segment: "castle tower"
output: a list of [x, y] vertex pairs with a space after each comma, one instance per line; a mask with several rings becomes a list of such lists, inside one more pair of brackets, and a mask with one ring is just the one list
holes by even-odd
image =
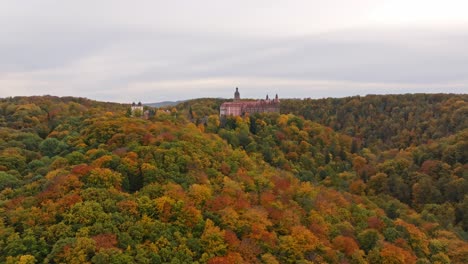
[[279, 102], [279, 98], [277, 93], [275, 97], [275, 102]]
[[236, 90], [234, 96], [234, 101], [239, 101], [240, 99], [240, 94], [237, 87], [236, 86]]

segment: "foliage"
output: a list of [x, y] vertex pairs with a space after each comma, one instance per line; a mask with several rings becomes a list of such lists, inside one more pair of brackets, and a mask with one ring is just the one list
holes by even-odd
[[[409, 95], [405, 96], [371, 96], [364, 98], [305, 100], [292, 106], [285, 100], [283, 111], [303, 111], [324, 106], [311, 115], [266, 114], [220, 119], [217, 110], [222, 100], [204, 99], [189, 101], [167, 111], [159, 109], [149, 120], [126, 116], [127, 106], [68, 97], [17, 97], [0, 99], [0, 263], [367, 263], [465, 263], [468, 256], [468, 244], [462, 237], [468, 229], [467, 160], [468, 133], [462, 117], [466, 101], [462, 95]], [[394, 123], [387, 136], [380, 128], [400, 116], [408, 117], [407, 123]], [[403, 135], [393, 133], [414, 127], [414, 137], [402, 143]], [[416, 111], [410, 101], [419, 106], [426, 101], [433, 103]], [[377, 112], [364, 112], [371, 101]], [[363, 125], [366, 118], [373, 118], [372, 124]], [[347, 121], [352, 115], [355, 128]], [[422, 125], [422, 113], [428, 123]]]

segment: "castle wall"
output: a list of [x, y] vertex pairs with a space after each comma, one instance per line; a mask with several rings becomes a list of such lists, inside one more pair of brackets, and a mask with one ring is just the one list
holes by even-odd
[[240, 116], [246, 113], [258, 113], [275, 112], [279, 113], [280, 109], [280, 105], [279, 102], [273, 101], [267, 101], [262, 100], [254, 102], [249, 101], [239, 102], [240, 101], [235, 102], [231, 102], [223, 103], [220, 109], [220, 116]]
[[280, 102], [277, 95], [274, 100], [270, 100], [267, 95], [266, 100], [250, 101], [240, 101], [240, 95], [237, 87], [235, 93], [233, 102], [226, 102], [221, 105], [220, 110], [220, 116], [241, 116], [247, 113], [258, 113], [275, 112], [280, 113]]

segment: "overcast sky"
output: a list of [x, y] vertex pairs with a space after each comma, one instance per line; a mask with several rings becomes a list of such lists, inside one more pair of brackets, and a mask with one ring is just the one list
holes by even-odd
[[256, 98], [278, 93], [280, 97], [320, 98], [370, 94], [426, 92], [468, 93], [468, 0], [305, 0], [301, 1], [287, 0], [180, 0], [160, 1], [86, 0], [74, 1], [52, 0], [0, 0], [0, 97], [23, 95], [38, 95], [79, 96], [98, 100], [122, 102], [141, 101], [145, 103], [203, 97], [232, 97], [237, 85], [243, 97]]

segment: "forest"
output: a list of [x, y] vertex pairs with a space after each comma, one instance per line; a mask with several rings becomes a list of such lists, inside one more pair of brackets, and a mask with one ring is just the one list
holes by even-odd
[[444, 94], [406, 94], [402, 95], [375, 95], [319, 99], [281, 99], [281, 113], [259, 114], [219, 118], [219, 105], [226, 100], [206, 98], [185, 101], [173, 107], [152, 108], [149, 120], [129, 115], [129, 105], [95, 101], [84, 98], [44, 96], [0, 98], [0, 263], [335, 263], [375, 263], [379, 264], [414, 263], [468, 263], [468, 95]]

